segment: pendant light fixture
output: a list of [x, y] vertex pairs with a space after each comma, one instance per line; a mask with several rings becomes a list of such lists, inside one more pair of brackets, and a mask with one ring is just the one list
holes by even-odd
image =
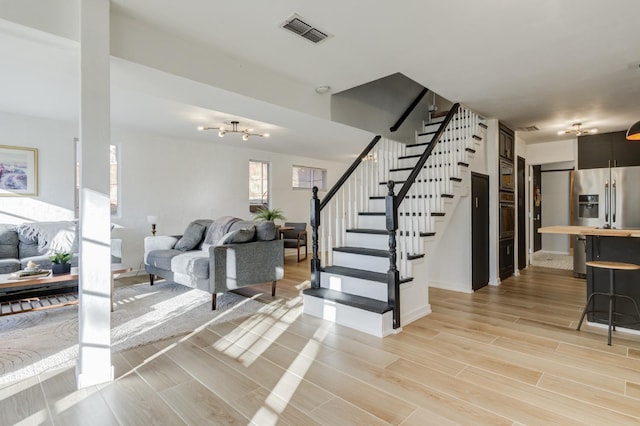
[[590, 134], [597, 133], [598, 129], [594, 128], [590, 129], [585, 129], [581, 128], [582, 124], [583, 123], [573, 123], [569, 129], [559, 131], [557, 135], [573, 134], [577, 136], [587, 135]]
[[638, 121], [629, 128], [626, 134], [626, 139], [630, 141], [640, 141], [640, 121]]
[[232, 125], [231, 129], [228, 129], [222, 126], [220, 127], [208, 127], [200, 126], [197, 128], [199, 131], [212, 130], [218, 130], [218, 136], [222, 138], [228, 133], [238, 133], [242, 134], [242, 140], [247, 141], [250, 136], [267, 137], [271, 136], [267, 133], [253, 133], [253, 129], [248, 128], [243, 130], [238, 130], [239, 121], [233, 120], [226, 123]]

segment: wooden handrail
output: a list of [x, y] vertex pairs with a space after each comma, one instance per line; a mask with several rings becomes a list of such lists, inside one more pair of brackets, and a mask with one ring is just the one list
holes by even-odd
[[375, 146], [382, 136], [377, 134], [351, 165], [343, 174], [340, 179], [336, 182], [323, 199], [320, 204], [320, 210], [322, 210], [331, 199], [340, 189], [344, 183], [348, 180], [351, 175], [357, 168], [362, 162], [362, 161]]
[[423, 89], [420, 93], [409, 106], [396, 122], [393, 126], [391, 126], [389, 130], [392, 132], [396, 132], [406, 119], [415, 108], [425, 95], [427, 94], [428, 90], [427, 88], [423, 88]]
[[434, 148], [438, 142], [442, 134], [455, 114], [456, 114], [459, 108], [460, 104], [456, 102], [449, 111], [445, 119], [440, 126], [429, 145], [416, 164], [400, 190], [396, 195], [394, 209], [398, 209], [400, 205], [406, 196], [411, 186], [412, 186]]

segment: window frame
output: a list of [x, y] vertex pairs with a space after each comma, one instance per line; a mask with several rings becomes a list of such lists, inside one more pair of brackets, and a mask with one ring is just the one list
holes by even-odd
[[[313, 186], [318, 186], [318, 191], [327, 191], [328, 184], [327, 181], [327, 177], [328, 173], [327, 169], [316, 167], [296, 165], [294, 164], [292, 167], [292, 190], [303, 190], [307, 191], [313, 188]], [[294, 178], [297, 169], [307, 169], [311, 171], [311, 178], [309, 182], [310, 186], [300, 186], [300, 181], [298, 181], [298, 186], [296, 186]], [[314, 184], [317, 180], [316, 181], [315, 174], [320, 172], [321, 176], [320, 180], [323, 184], [319, 186]]]
[[[120, 217], [121, 201], [121, 180], [120, 147], [116, 144], [110, 144], [109, 178], [110, 215], [112, 217]], [[75, 174], [75, 195], [74, 206], [75, 216], [79, 218], [80, 201], [79, 188], [80, 179], [79, 168], [79, 138], [73, 138], [76, 145]], [[116, 198], [115, 209], [112, 208], [111, 189], [114, 186], [111, 179], [111, 169], [113, 164], [111, 161], [111, 151], [112, 147], [115, 148], [116, 184], [115, 182], [116, 190]]]
[[[270, 161], [249, 159], [249, 175], [248, 179], [249, 193], [249, 212], [254, 213], [258, 210], [264, 208], [268, 209], [271, 203], [271, 196], [270, 192], [271, 182], [271, 166]], [[260, 164], [261, 166], [261, 175], [260, 182], [262, 195], [259, 203], [252, 202], [252, 178], [251, 169], [253, 163]], [[266, 179], [265, 176], [265, 167], [266, 169]]]

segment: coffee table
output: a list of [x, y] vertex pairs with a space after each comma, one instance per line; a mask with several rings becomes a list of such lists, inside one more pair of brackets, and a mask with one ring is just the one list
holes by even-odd
[[[78, 297], [77, 292], [70, 291], [57, 294], [37, 295], [30, 297], [20, 298], [0, 302], [0, 316], [8, 315], [25, 312], [55, 308], [65, 306], [74, 305], [78, 303]], [[59, 284], [77, 282], [78, 278], [78, 268], [72, 268], [70, 274], [50, 275], [38, 278], [11, 279], [10, 274], [0, 274], [0, 292], [11, 290], [27, 290]], [[113, 280], [116, 275], [131, 271], [131, 268], [120, 264], [111, 264], [111, 309], [113, 312]]]

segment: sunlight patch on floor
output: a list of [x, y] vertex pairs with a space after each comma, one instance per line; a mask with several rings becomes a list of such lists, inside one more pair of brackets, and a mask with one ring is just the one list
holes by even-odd
[[313, 336], [305, 345], [271, 391], [265, 402], [266, 407], [262, 407], [251, 420], [257, 424], [261, 424], [258, 416], [263, 412], [265, 408], [280, 413], [284, 411], [294, 395], [307, 372], [315, 360], [321, 347], [321, 343], [326, 338], [330, 325], [324, 325], [315, 332]]

